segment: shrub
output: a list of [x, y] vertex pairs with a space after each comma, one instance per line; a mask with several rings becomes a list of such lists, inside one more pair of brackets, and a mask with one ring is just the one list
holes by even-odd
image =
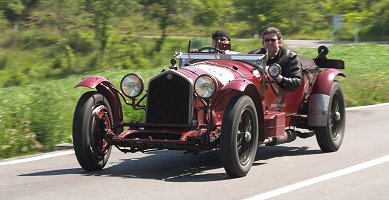
[[24, 49], [29, 50], [41, 47], [47, 47], [52, 45], [56, 45], [61, 39], [61, 37], [58, 32], [52, 31], [36, 30], [33, 30], [29, 31], [25, 31], [21, 32], [20, 44], [19, 45]]
[[94, 37], [92, 33], [86, 32], [70, 32], [66, 37], [67, 43], [76, 53], [80, 54], [85, 55], [94, 51], [95, 47], [96, 48], [94, 44]]
[[7, 63], [7, 56], [1, 56], [0, 59], [0, 70], [4, 69], [6, 67]]

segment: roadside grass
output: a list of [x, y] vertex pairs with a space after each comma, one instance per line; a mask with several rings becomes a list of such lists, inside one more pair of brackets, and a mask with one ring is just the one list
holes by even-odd
[[[25, 86], [0, 88], [0, 158], [4, 158], [37, 152], [53, 150], [56, 144], [67, 142], [71, 142], [71, 132], [74, 109], [81, 94], [89, 89], [81, 88], [74, 89], [75, 84], [88, 74], [70, 76], [65, 79], [51, 80]], [[339, 78], [345, 95], [347, 107], [389, 102], [389, 47], [376, 44], [337, 44], [329, 46], [330, 52], [328, 58], [345, 60], [346, 67], [344, 72], [348, 78]], [[122, 77], [129, 72], [137, 72], [147, 81], [153, 76], [169, 65], [172, 53], [168, 56], [159, 56], [161, 65], [155, 68], [127, 70], [120, 69], [100, 71], [94, 74], [106, 77], [112, 81], [115, 87], [119, 88], [119, 84]], [[143, 121], [143, 111], [135, 111], [122, 103], [125, 115], [125, 120], [132, 121]], [[234, 43], [233, 49], [242, 52], [247, 52], [258, 47], [259, 43], [248, 40]], [[316, 58], [317, 50], [313, 49], [295, 49], [299, 55]]]
[[[345, 67], [344, 72], [347, 78], [340, 78], [338, 79], [342, 86], [345, 95], [346, 105], [347, 107], [358, 106], [389, 102], [389, 45], [382, 45], [371, 43], [363, 44], [337, 44], [329, 46], [330, 51], [327, 57], [334, 59], [340, 59], [345, 61]], [[317, 52], [309, 49], [298, 49], [297, 53], [311, 57], [315, 57]]]
[[[64, 143], [68, 143], [72, 141], [71, 134], [73, 115], [74, 110], [80, 96], [90, 89], [82, 87], [74, 89], [74, 86], [87, 74], [78, 76], [72, 76], [66, 79], [44, 81], [39, 84], [15, 87], [1, 88], [0, 93], [1, 98], [0, 103], [0, 158], [5, 158], [20, 155], [30, 154], [35, 152], [50, 151], [54, 149], [56, 144]], [[123, 76], [131, 71], [127, 70], [118, 70], [116, 71], [109, 71], [99, 72], [95, 74], [109, 78], [116, 87], [119, 88], [120, 81]], [[139, 121], [143, 120], [143, 113], [139, 111], [131, 111], [131, 107], [123, 105], [126, 114], [125, 119], [132, 121]], [[152, 69], [136, 71], [146, 79], [162, 70], [162, 67]]]

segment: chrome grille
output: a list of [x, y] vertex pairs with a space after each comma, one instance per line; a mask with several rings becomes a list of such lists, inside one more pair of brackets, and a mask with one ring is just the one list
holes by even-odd
[[193, 97], [193, 87], [191, 83], [185, 78], [178, 74], [171, 72], [167, 72], [151, 80], [150, 80], [149, 84], [147, 100], [147, 108], [146, 121], [147, 123], [168, 124], [189, 124], [192, 111], [191, 104]]

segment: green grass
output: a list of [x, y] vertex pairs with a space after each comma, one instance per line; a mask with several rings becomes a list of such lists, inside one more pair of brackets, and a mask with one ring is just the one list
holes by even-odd
[[[51, 80], [25, 86], [0, 88], [0, 158], [3, 158], [35, 152], [52, 150], [55, 144], [66, 142], [71, 142], [71, 129], [74, 109], [81, 94], [88, 90], [87, 88], [73, 88], [87, 74], [69, 76], [65, 79]], [[345, 61], [346, 67], [344, 71], [347, 77], [339, 79], [345, 94], [346, 107], [366, 105], [385, 102], [389, 102], [389, 57], [389, 46], [382, 46], [375, 44], [353, 44], [349, 45], [331, 45], [328, 58], [341, 59]], [[94, 74], [106, 77], [118, 88], [121, 77], [130, 72], [138, 72], [146, 81], [168, 66], [169, 60], [174, 51], [167, 56], [157, 56], [161, 64], [156, 67], [145, 69], [135, 69], [129, 70], [118, 69], [99, 71]], [[238, 41], [234, 43], [234, 50], [246, 52], [259, 46], [257, 41]], [[129, 107], [124, 105], [125, 120], [143, 121], [143, 111], [134, 111]], [[297, 49], [298, 54], [309, 57], [316, 57], [316, 49]]]
[[[333, 45], [329, 46], [330, 52], [327, 56], [329, 58], [345, 60], [345, 68], [344, 72], [347, 77], [339, 79], [345, 94], [346, 103], [347, 107], [373, 104], [385, 102], [389, 102], [389, 45], [367, 44], [350, 44], [346, 45]], [[316, 51], [312, 51], [308, 49], [299, 49], [297, 53], [309, 56], [315, 56]]]

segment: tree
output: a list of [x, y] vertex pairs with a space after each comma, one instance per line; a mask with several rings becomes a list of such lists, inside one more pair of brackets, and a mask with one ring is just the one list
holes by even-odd
[[192, 7], [195, 12], [194, 20], [195, 24], [209, 27], [210, 26], [214, 26], [225, 27], [226, 23], [234, 21], [234, 11], [232, 3], [232, 1], [228, 0], [198, 0], [191, 3], [195, 6]]
[[365, 35], [368, 39], [377, 40], [389, 40], [389, 26], [388, 28], [389, 20], [389, 2], [382, 0], [384, 1], [370, 2], [371, 9], [369, 9], [371, 13], [371, 15], [367, 17], [364, 21], [366, 25], [366, 30]]
[[158, 20], [158, 24], [161, 31], [161, 37], [157, 42], [155, 49], [156, 52], [159, 52], [162, 48], [162, 46], [167, 36], [167, 29], [170, 25], [174, 24], [174, 20], [169, 16], [176, 14], [177, 8], [175, 5], [177, 0], [140, 0], [140, 3], [144, 6], [146, 15], [150, 19], [156, 19]]
[[119, 6], [121, 2], [122, 1], [116, 0], [85, 0], [85, 4], [86, 10], [90, 12], [92, 15], [93, 23], [95, 31], [95, 35], [100, 44], [100, 49], [101, 51], [105, 51], [107, 47], [107, 43], [109, 38], [108, 29], [109, 29], [109, 25], [108, 23], [113, 14]]
[[12, 0], [8, 1], [5, 1], [1, 3], [0, 2], [0, 7], [6, 19], [11, 22], [14, 26], [14, 29], [17, 30], [18, 28], [18, 22], [26, 8], [21, 0]]
[[283, 4], [284, 0], [275, 1], [271, 0], [251, 1], [253, 0], [233, 0], [233, 5], [237, 8], [235, 16], [237, 21], [243, 21], [247, 23], [250, 28], [249, 30], [242, 30], [244, 35], [248, 35], [253, 33], [257, 33], [263, 30], [269, 26], [277, 26], [277, 23], [281, 21], [283, 12], [279, 10], [279, 6]]

